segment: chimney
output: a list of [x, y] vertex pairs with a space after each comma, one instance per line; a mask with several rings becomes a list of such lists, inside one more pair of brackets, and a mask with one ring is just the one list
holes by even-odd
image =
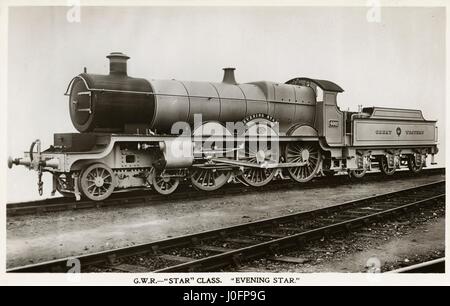
[[121, 75], [127, 76], [127, 61], [129, 58], [128, 56], [120, 52], [111, 52], [107, 57], [110, 61], [110, 74]]
[[232, 84], [236, 85], [237, 84], [235, 79], [234, 72], [235, 68], [223, 68], [224, 72], [223, 81], [222, 81], [223, 83]]

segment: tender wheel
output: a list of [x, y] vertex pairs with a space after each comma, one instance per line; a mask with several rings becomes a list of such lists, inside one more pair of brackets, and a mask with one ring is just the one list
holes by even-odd
[[115, 176], [113, 172], [109, 167], [104, 164], [100, 163], [95, 163], [86, 168], [82, 173], [79, 183], [80, 190], [83, 195], [89, 199], [95, 201], [99, 201], [103, 200], [107, 198], [113, 193], [115, 186]]
[[178, 178], [168, 177], [162, 177], [158, 175], [153, 175], [152, 180], [152, 185], [155, 190], [159, 193], [163, 195], [168, 195], [174, 192], [177, 188], [179, 184], [179, 180]]
[[194, 187], [200, 190], [207, 191], [211, 191], [216, 190], [220, 188], [227, 183], [232, 173], [228, 170], [212, 169], [198, 168], [191, 171], [191, 181]]
[[336, 173], [335, 171], [331, 171], [327, 170], [329, 171], [323, 171], [323, 174], [328, 177], [331, 177], [335, 175]]
[[411, 172], [416, 173], [420, 172], [423, 168], [423, 160], [421, 155], [420, 160], [416, 159], [415, 156], [410, 156], [408, 159], [408, 167]]
[[394, 174], [396, 170], [395, 167], [394, 167], [390, 169], [388, 166], [388, 162], [386, 157], [384, 156], [382, 157], [381, 158], [380, 165], [380, 169], [382, 173], [389, 176]]
[[67, 197], [73, 197], [75, 196], [74, 193], [68, 192], [62, 190], [69, 190], [73, 189], [73, 185], [70, 183], [70, 179], [66, 178], [71, 174], [67, 174], [63, 173], [64, 174], [54, 174], [56, 181], [56, 189], [62, 196]]
[[319, 169], [321, 158], [320, 150], [317, 144], [313, 143], [287, 143], [285, 151], [286, 163], [300, 163], [302, 166], [288, 168], [288, 172], [291, 178], [296, 181], [302, 183], [307, 182], [314, 178], [317, 173]]
[[367, 171], [367, 169], [362, 169], [364, 170], [351, 170], [350, 172], [350, 176], [357, 179], [360, 179], [364, 177]]

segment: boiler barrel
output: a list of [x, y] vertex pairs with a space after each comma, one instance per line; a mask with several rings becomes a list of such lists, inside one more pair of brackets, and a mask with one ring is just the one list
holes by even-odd
[[280, 134], [285, 133], [292, 126], [305, 124], [314, 126], [316, 96], [314, 90], [310, 86], [290, 85], [268, 82], [261, 82], [237, 84], [234, 77], [234, 68], [226, 68], [222, 83], [198, 82], [184, 82], [173, 80], [149, 80], [141, 78], [133, 78], [128, 76], [126, 62], [130, 58], [122, 53], [114, 52], [108, 56], [110, 63], [110, 73], [106, 75], [100, 75], [83, 73], [74, 78], [69, 85], [70, 95], [69, 105], [71, 118], [75, 128], [81, 132], [124, 132], [127, 126], [137, 125], [149, 128], [158, 133], [171, 133], [178, 134], [180, 130], [172, 130], [173, 124], [180, 121], [194, 125], [195, 115], [201, 115], [201, 121], [217, 121], [222, 123], [231, 122], [235, 123], [255, 114], [263, 114], [271, 116], [280, 123]]
[[280, 130], [282, 134], [294, 125], [303, 124], [313, 125], [315, 114], [315, 94], [312, 88], [304, 86], [280, 85], [269, 82], [260, 82], [252, 84], [239, 84], [196, 82], [185, 82], [174, 80], [149, 80], [154, 91], [155, 99], [154, 113], [151, 123], [151, 128], [159, 132], [179, 133], [175, 130], [171, 131], [173, 122], [182, 121], [194, 125], [194, 114], [201, 114], [201, 121], [218, 121], [223, 123], [240, 121], [249, 116], [256, 114], [265, 114], [271, 116], [280, 123]]

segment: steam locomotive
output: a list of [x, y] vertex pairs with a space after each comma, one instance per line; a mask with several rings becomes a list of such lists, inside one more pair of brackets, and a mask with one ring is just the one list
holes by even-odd
[[333, 82], [302, 77], [293, 78], [284, 84], [264, 81], [240, 84], [235, 81], [234, 68], [224, 68], [223, 81], [219, 83], [203, 82], [184, 82], [176, 80], [159, 80], [129, 77], [127, 73], [128, 56], [118, 51], [107, 56], [110, 62], [109, 75], [82, 73], [70, 80], [66, 93], [69, 97], [70, 116], [74, 126], [80, 133], [54, 133], [54, 144], [42, 152], [40, 140], [35, 140], [23, 158], [8, 159], [8, 166], [23, 165], [38, 172], [39, 190], [42, 195], [42, 172], [50, 172], [53, 177], [53, 194], [57, 191], [63, 195], [99, 201], [106, 199], [115, 191], [133, 188], [150, 188], [161, 194], [169, 194], [175, 191], [181, 182], [188, 180], [195, 188], [206, 191], [216, 190], [231, 181], [260, 188], [274, 179], [289, 177], [302, 184], [319, 175], [332, 175], [337, 172], [348, 172], [352, 177], [361, 178], [371, 168], [378, 168], [386, 175], [391, 175], [402, 166], [415, 173], [421, 171], [426, 164], [427, 154], [434, 165], [434, 155], [438, 152], [436, 121], [425, 120], [420, 110], [414, 110], [379, 107], [365, 107], [356, 112], [341, 111], [337, 104], [337, 94], [343, 92], [342, 88]]

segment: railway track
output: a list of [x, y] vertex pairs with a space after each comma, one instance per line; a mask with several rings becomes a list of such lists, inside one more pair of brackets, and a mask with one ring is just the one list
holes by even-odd
[[401, 268], [387, 272], [385, 273], [445, 273], [445, 257], [425, 262]]
[[[254, 259], [264, 257], [274, 260], [288, 262], [295, 262], [295, 258], [274, 255], [287, 249], [300, 247], [309, 241], [353, 230], [375, 221], [379, 221], [396, 214], [403, 214], [411, 210], [430, 205], [445, 205], [445, 181], [441, 181], [403, 190], [365, 198], [315, 210], [287, 215], [209, 231], [123, 248], [86, 255], [78, 257], [82, 272], [169, 272], [216, 271]], [[67, 262], [73, 263], [73, 258], [67, 258], [10, 269], [6, 272], [67, 272]]]
[[[160, 203], [177, 200], [196, 199], [235, 195], [245, 193], [256, 193], [267, 192], [275, 190], [284, 190], [320, 188], [325, 186], [330, 187], [338, 185], [352, 184], [368, 182], [380, 180], [391, 180], [410, 177], [411, 173], [405, 170], [396, 172], [394, 175], [386, 177], [379, 172], [368, 173], [363, 179], [358, 181], [350, 179], [347, 175], [338, 175], [331, 177], [319, 177], [305, 184], [300, 184], [287, 180], [277, 180], [264, 187], [264, 190], [240, 184], [230, 184], [218, 190], [210, 192], [198, 191], [194, 191], [188, 186], [183, 186], [180, 191], [170, 195], [161, 195], [146, 191], [124, 192], [117, 193], [107, 200], [97, 202], [91, 201], [75, 201], [75, 199], [61, 197], [29, 202], [11, 203], [7, 204], [7, 216], [11, 216], [33, 214], [81, 209], [122, 206], [143, 205], [153, 203]], [[434, 174], [445, 174], [445, 168], [430, 168], [424, 170], [420, 173], [414, 175], [414, 177], [426, 176]]]

